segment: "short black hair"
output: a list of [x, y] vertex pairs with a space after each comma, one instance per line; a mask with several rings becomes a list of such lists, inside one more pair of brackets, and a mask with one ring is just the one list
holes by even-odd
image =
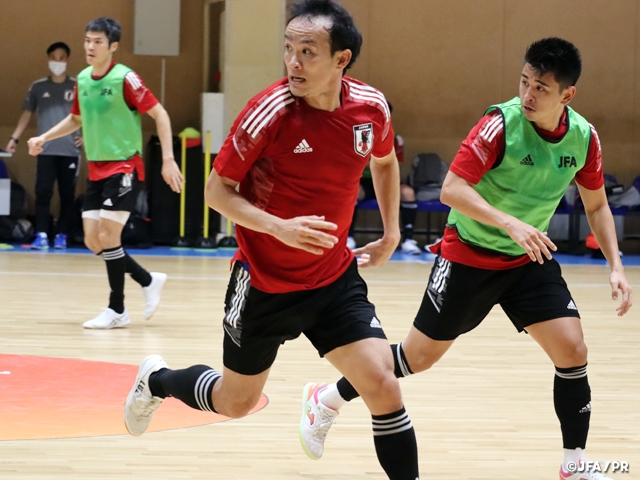
[[49, 55], [54, 51], [58, 49], [62, 49], [66, 51], [67, 56], [71, 55], [70, 54], [70, 49], [68, 45], [66, 43], [62, 42], [56, 42], [52, 44], [47, 48], [47, 55]]
[[533, 42], [528, 48], [525, 54], [524, 62], [530, 64], [532, 69], [539, 75], [551, 73], [559, 84], [562, 90], [570, 86], [574, 86], [577, 82], [581, 74], [582, 66], [581, 55], [578, 49], [569, 41], [556, 37], [550, 37]]
[[106, 17], [101, 17], [91, 21], [85, 29], [85, 32], [97, 32], [104, 33], [108, 40], [110, 45], [115, 42], [119, 42], [121, 37], [121, 27], [119, 22], [114, 19]]
[[331, 55], [338, 51], [349, 49], [352, 53], [351, 60], [344, 70], [348, 70], [355, 62], [360, 53], [362, 42], [362, 36], [355, 23], [351, 15], [344, 6], [333, 0], [296, 0], [290, 7], [290, 15], [287, 24], [296, 18], [301, 17], [309, 19], [319, 17], [327, 17], [333, 22], [329, 32], [330, 40]]

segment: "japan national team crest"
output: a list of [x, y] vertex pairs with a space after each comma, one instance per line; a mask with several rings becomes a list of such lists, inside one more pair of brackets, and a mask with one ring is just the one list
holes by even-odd
[[358, 125], [353, 127], [354, 133], [354, 148], [356, 152], [360, 155], [364, 157], [368, 155], [372, 149], [373, 141], [373, 131], [372, 122], [367, 124]]

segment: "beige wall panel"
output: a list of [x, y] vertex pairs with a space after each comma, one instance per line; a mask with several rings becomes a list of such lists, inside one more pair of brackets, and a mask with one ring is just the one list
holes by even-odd
[[[350, 74], [381, 89], [395, 106], [394, 123], [397, 132], [404, 136], [408, 161], [419, 151], [435, 151], [450, 162], [463, 139], [488, 104], [515, 96], [523, 52], [532, 40], [555, 34], [575, 42], [584, 54], [584, 70], [573, 106], [595, 125], [600, 134], [605, 155], [605, 168], [627, 184], [640, 173], [640, 84], [640, 0], [541, 0], [534, 5], [517, 0], [342, 0], [352, 13], [365, 38], [361, 56]], [[133, 0], [80, 1], [76, 0], [2, 0], [3, 13], [0, 17], [0, 129], [0, 149], [4, 146], [20, 115], [20, 105], [31, 82], [48, 74], [44, 50], [52, 41], [65, 40], [72, 48], [69, 71], [76, 75], [85, 65], [82, 46], [84, 27], [93, 18], [104, 15], [120, 19], [124, 36], [116, 58], [138, 72], [156, 95], [160, 97], [161, 61], [159, 57], [133, 56]], [[203, 0], [183, 0], [181, 9], [181, 56], [167, 58], [165, 106], [171, 116], [174, 132], [199, 124], [202, 77]], [[247, 99], [282, 74], [282, 23], [270, 9], [258, 13], [249, 7], [241, 22], [252, 25], [255, 34], [263, 31], [269, 23], [274, 46], [269, 54], [273, 72], [265, 76], [254, 35], [239, 34], [239, 59], [228, 62], [239, 80], [228, 90], [238, 97], [228, 115], [236, 115]], [[35, 133], [35, 121], [23, 136], [18, 154], [7, 162], [13, 176], [33, 194], [35, 163], [26, 153], [25, 140]], [[144, 119], [145, 139], [153, 132], [153, 121]], [[232, 0], [246, 5], [256, 0]]]
[[633, 122], [635, 108], [633, 98], [637, 50], [636, 43], [636, 23], [638, 2], [634, 0], [567, 0], [560, 2], [553, 0], [543, 0], [537, 3], [534, 12], [531, 5], [517, 0], [506, 0], [504, 87], [506, 98], [515, 93], [523, 56], [527, 47], [532, 41], [549, 36], [559, 36], [572, 42], [580, 49], [583, 59], [583, 73], [577, 85], [577, 95], [571, 105], [597, 128], [603, 148], [605, 172], [615, 174], [619, 180], [628, 179], [637, 160], [633, 159]]
[[[369, 59], [364, 80], [383, 91], [394, 106], [394, 127], [406, 140], [405, 158], [409, 160], [422, 151], [437, 151], [446, 161], [451, 161], [463, 139], [491, 100], [499, 97], [500, 91], [499, 73], [502, 68], [502, 22], [503, 4], [501, 0], [478, 1], [470, 0], [455, 1], [439, 0], [397, 0], [393, 2], [370, 1], [370, 22], [363, 31]], [[487, 29], [486, 25], [494, 24], [499, 28]], [[354, 2], [344, 2], [349, 8]], [[361, 72], [357, 66], [353, 75]], [[494, 76], [487, 72], [497, 72]]]
[[[627, 175], [630, 182], [638, 176], [640, 176], [640, 54], [635, 54], [635, 71], [633, 88], [634, 92], [634, 109], [633, 132], [633, 148], [631, 157], [629, 161], [631, 165], [628, 170], [631, 175]], [[635, 32], [636, 36], [635, 41], [635, 51], [640, 53], [640, 29], [636, 27]], [[636, 21], [635, 26], [640, 25], [640, 1], [636, 1]]]
[[372, 36], [381, 34], [378, 32], [372, 31], [371, 16], [375, 1], [369, 0], [345, 0], [341, 3], [347, 8], [354, 18], [355, 22], [363, 37], [363, 43], [360, 55], [353, 67], [348, 70], [347, 75], [363, 81], [367, 83], [371, 83], [370, 78], [371, 72], [370, 67], [372, 59], [375, 63], [375, 55], [372, 55]]
[[[74, 76], [86, 66], [83, 48], [84, 30], [88, 22], [100, 16], [109, 16], [117, 19], [122, 25], [122, 40], [114, 58], [134, 69], [159, 99], [161, 94], [161, 57], [133, 55], [133, 20], [134, 0], [79, 1], [75, 0], [3, 0], [0, 21], [0, 86], [0, 147], [4, 147], [21, 113], [21, 104], [30, 84], [34, 81], [49, 74], [47, 67], [46, 48], [55, 41], [65, 41], [70, 47], [72, 52], [67, 71]], [[198, 127], [200, 123], [200, 98], [202, 71], [202, 23], [203, 0], [186, 0], [181, 2], [181, 30], [180, 57], [166, 57], [165, 106], [171, 117], [174, 133], [188, 126]], [[30, 126], [22, 136], [18, 151], [7, 163], [13, 178], [22, 184], [29, 193], [30, 208], [33, 208], [33, 190], [35, 182], [35, 160], [28, 156], [25, 141], [36, 133], [34, 117]], [[153, 120], [145, 116], [143, 126], [145, 140], [156, 130]], [[80, 180], [77, 192], [84, 192], [84, 181]], [[52, 210], [57, 211], [57, 198], [53, 199]]]
[[226, 43], [225, 48], [225, 64], [223, 68], [223, 79], [225, 98], [225, 131], [227, 131], [248, 100], [284, 75], [283, 51], [284, 19], [285, 0], [227, 0], [225, 12]]
[[[122, 41], [114, 59], [129, 66], [139, 73], [156, 96], [160, 98], [161, 80], [161, 57], [149, 56], [134, 56], [132, 52], [133, 40], [133, 0], [104, 0], [100, 2], [86, 2], [70, 0], [42, 1], [34, 0], [3, 0], [3, 13], [0, 17], [0, 41], [2, 45], [2, 68], [0, 72], [0, 104], [4, 106], [0, 124], [13, 125], [20, 113], [20, 104], [31, 82], [48, 74], [45, 51], [49, 44], [61, 39], [70, 45], [72, 52], [68, 71], [75, 75], [86, 66], [83, 50], [84, 28], [89, 21], [100, 16], [110, 16], [117, 19], [122, 24]], [[166, 105], [176, 129], [199, 124], [199, 95], [202, 72], [202, 0], [181, 1], [181, 32], [180, 57], [167, 57]], [[13, 111], [15, 119], [3, 112]], [[152, 122], [144, 125], [153, 126]]]

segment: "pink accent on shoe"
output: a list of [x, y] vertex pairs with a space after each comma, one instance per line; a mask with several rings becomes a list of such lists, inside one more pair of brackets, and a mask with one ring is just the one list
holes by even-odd
[[316, 403], [320, 403], [319, 398], [319, 392], [321, 391], [329, 385], [325, 383], [318, 383], [313, 386], [312, 386], [310, 390], [314, 390], [313, 391], [312, 397], [313, 396]]
[[572, 474], [573, 473], [564, 471], [563, 465], [561, 465], [560, 472], [559, 471], [560, 479], [560, 480], [564, 480], [572, 476]]

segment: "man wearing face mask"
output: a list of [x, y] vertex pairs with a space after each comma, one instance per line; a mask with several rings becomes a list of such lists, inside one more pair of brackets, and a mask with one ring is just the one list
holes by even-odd
[[[76, 182], [80, 164], [79, 157], [82, 140], [78, 131], [47, 143], [42, 153], [38, 155], [36, 175], [36, 201], [35, 224], [36, 237], [31, 245], [32, 249], [40, 250], [49, 248], [48, 230], [50, 203], [53, 193], [54, 184], [57, 180], [60, 199], [60, 213], [56, 228], [57, 234], [54, 240], [54, 248], [65, 249], [72, 219]], [[33, 113], [37, 112], [37, 122], [38, 134], [45, 132], [69, 115], [73, 103], [75, 79], [66, 74], [67, 62], [70, 52], [68, 45], [62, 42], [55, 42], [47, 50], [49, 68], [51, 75], [34, 82], [22, 104], [23, 112], [5, 150], [14, 154], [20, 137], [28, 125]]]

